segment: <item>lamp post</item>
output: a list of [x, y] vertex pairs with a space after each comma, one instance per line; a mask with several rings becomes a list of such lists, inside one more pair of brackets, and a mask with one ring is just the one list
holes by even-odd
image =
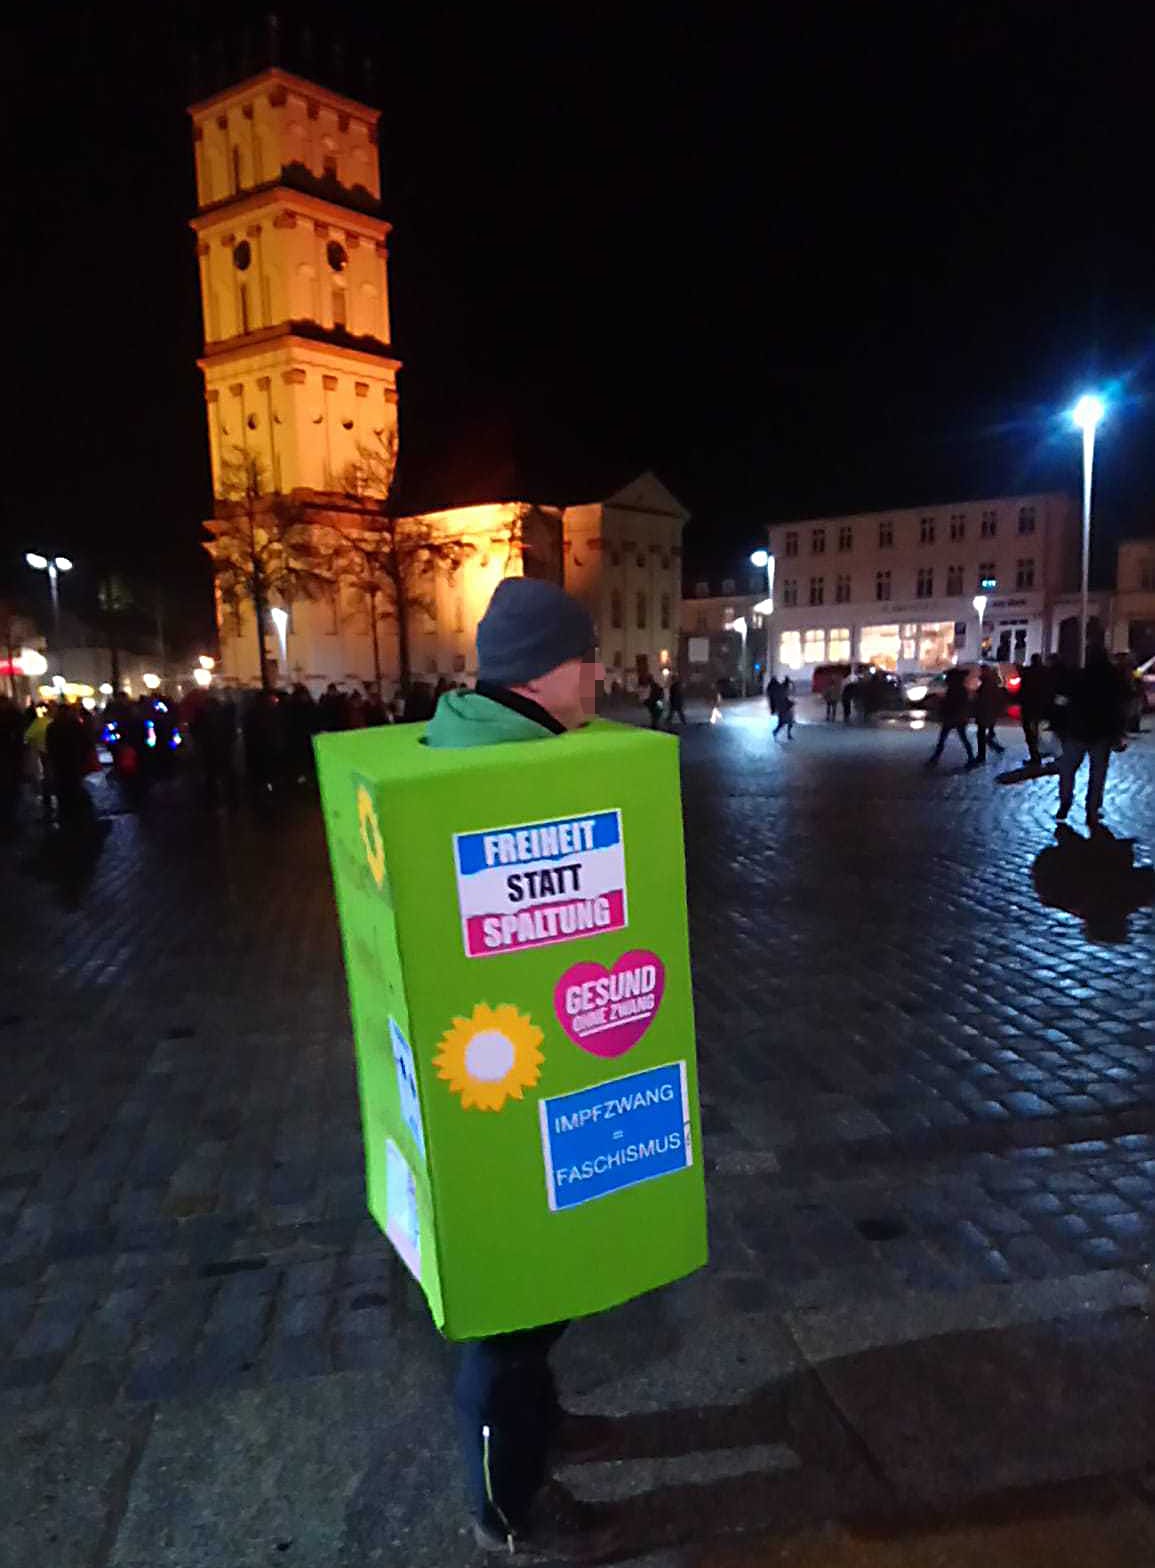
[[982, 659], [983, 637], [983, 628], [985, 613], [988, 603], [988, 597], [984, 592], [974, 596], [972, 603], [977, 617], [978, 625], [977, 662], [981, 663]]
[[752, 565], [765, 569], [767, 581], [767, 598], [754, 605], [754, 612], [763, 615], [766, 625], [766, 674], [768, 679], [775, 674], [775, 668], [773, 641], [773, 631], [771, 620], [774, 610], [773, 596], [775, 571], [775, 557], [765, 549], [759, 548], [751, 553], [749, 558]]
[[25, 558], [26, 564], [33, 569], [46, 572], [49, 579], [53, 614], [54, 646], [58, 652], [60, 641], [59, 573], [71, 571], [74, 565], [70, 558], [63, 556], [47, 557], [34, 552], [27, 552]]
[[1078, 400], [1071, 411], [1072, 423], [1082, 432], [1083, 462], [1083, 513], [1080, 617], [1080, 666], [1085, 665], [1087, 653], [1089, 567], [1091, 527], [1091, 499], [1095, 433], [1106, 412], [1104, 401], [1096, 394], [1084, 393]]
[[727, 629], [739, 632], [741, 639], [741, 658], [742, 694], [743, 699], [747, 696], [747, 642], [748, 624], [745, 617], [737, 617], [730, 622]]

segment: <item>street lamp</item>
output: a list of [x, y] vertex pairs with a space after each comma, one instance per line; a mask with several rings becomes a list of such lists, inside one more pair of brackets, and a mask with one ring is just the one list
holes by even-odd
[[144, 685], [149, 692], [154, 692], [161, 686], [161, 680], [160, 676], [153, 672], [143, 673], [141, 678]]
[[34, 552], [27, 552], [25, 558], [26, 563], [30, 568], [48, 573], [53, 614], [54, 643], [58, 652], [60, 641], [60, 623], [58, 579], [60, 573], [72, 570], [74, 564], [70, 558], [63, 556], [47, 557]]
[[766, 624], [766, 672], [768, 678], [775, 673], [773, 643], [773, 630], [771, 619], [774, 609], [774, 599], [775, 558], [769, 551], [759, 548], [752, 552], [749, 558], [752, 566], [765, 569], [767, 582], [767, 597], [754, 606], [755, 612], [764, 616]]
[[737, 617], [730, 622], [727, 629], [739, 632], [741, 637], [742, 655], [741, 669], [742, 673], [742, 695], [744, 699], [747, 694], [747, 640], [748, 624], [745, 617]]
[[1083, 455], [1083, 511], [1080, 634], [1080, 665], [1085, 665], [1087, 650], [1089, 566], [1091, 522], [1091, 496], [1095, 433], [1106, 412], [1105, 402], [1096, 394], [1084, 393], [1078, 400], [1071, 411], [1072, 422], [1082, 433]]
[[974, 596], [972, 603], [978, 622], [978, 643], [977, 648], [978, 662], [982, 662], [983, 630], [984, 618], [988, 603], [988, 595], [981, 593]]

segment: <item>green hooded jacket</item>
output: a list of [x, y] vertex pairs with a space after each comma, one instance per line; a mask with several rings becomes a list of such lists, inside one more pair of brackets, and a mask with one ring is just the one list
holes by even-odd
[[[437, 749], [460, 749], [495, 744], [546, 739], [563, 732], [562, 726], [551, 727], [555, 722], [534, 704], [511, 693], [502, 693], [503, 700], [498, 700], [481, 689], [467, 692], [448, 691], [440, 697], [435, 713], [426, 730], [426, 744]], [[533, 716], [535, 711], [541, 714], [540, 720]]]

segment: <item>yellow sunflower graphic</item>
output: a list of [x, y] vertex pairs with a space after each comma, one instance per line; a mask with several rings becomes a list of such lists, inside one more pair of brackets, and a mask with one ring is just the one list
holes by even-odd
[[508, 1098], [522, 1099], [524, 1090], [538, 1083], [543, 1057], [539, 1047], [543, 1039], [542, 1030], [510, 1003], [493, 1007], [479, 1002], [468, 1019], [456, 1016], [451, 1027], [443, 1034], [435, 1061], [439, 1077], [447, 1082], [452, 1092], [460, 1095], [463, 1109], [500, 1110]]
[[369, 790], [362, 784], [357, 790], [357, 806], [360, 832], [367, 863], [376, 885], [380, 889], [383, 885], [385, 873], [385, 851], [375, 807]]

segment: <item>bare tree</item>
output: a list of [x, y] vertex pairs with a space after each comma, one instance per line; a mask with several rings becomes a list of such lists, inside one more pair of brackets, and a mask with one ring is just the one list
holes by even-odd
[[273, 599], [289, 604], [301, 598], [316, 598], [334, 589], [341, 573], [335, 540], [327, 548], [303, 508], [283, 496], [268, 492], [260, 459], [238, 447], [221, 468], [222, 497], [214, 520], [206, 525], [212, 536], [205, 546], [213, 561], [218, 592], [223, 606], [239, 618], [247, 605], [252, 607], [256, 625], [261, 686], [268, 691], [272, 685], [264, 628]]

